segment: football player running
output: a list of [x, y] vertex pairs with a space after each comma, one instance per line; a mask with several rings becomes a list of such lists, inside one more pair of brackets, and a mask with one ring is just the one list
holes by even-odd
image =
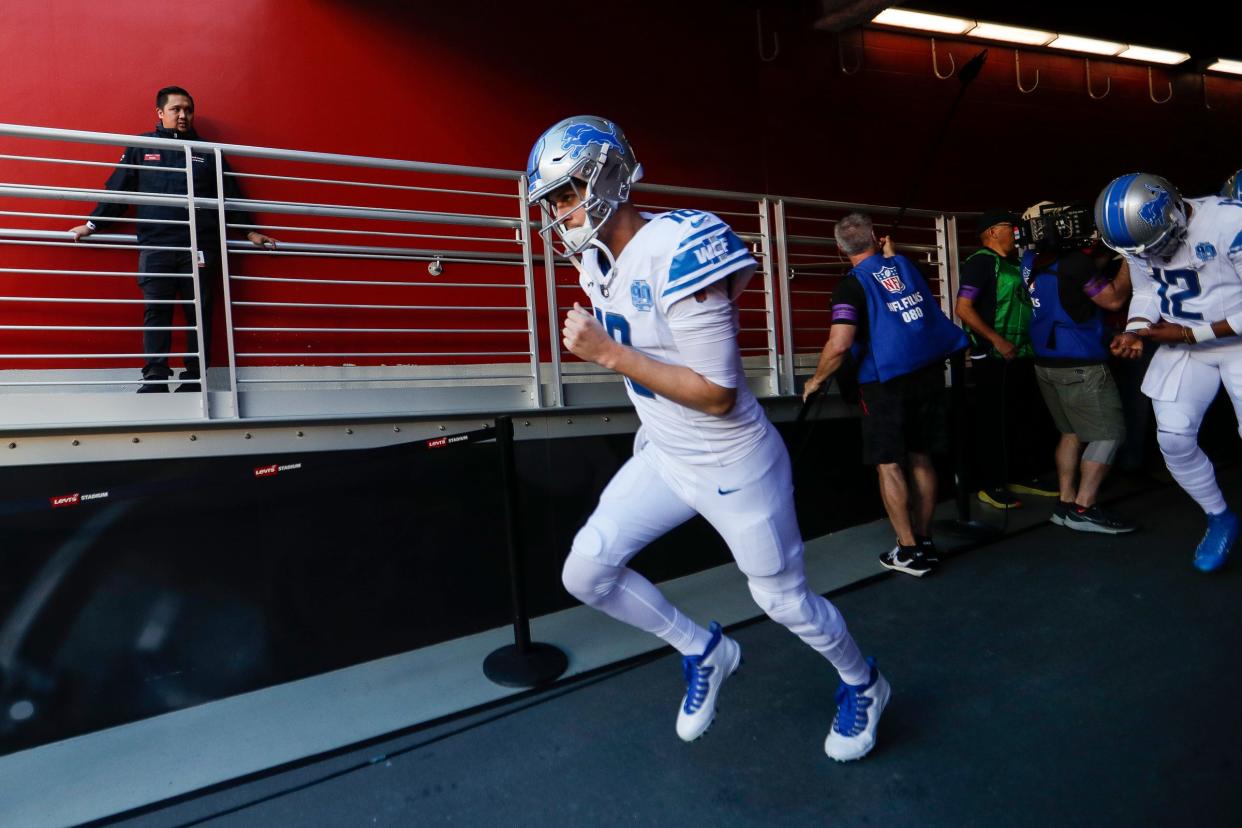
[[592, 310], [575, 303], [563, 322], [563, 345], [576, 356], [621, 374], [641, 422], [633, 454], [605, 488], [596, 509], [576, 536], [562, 574], [571, 595], [621, 621], [654, 634], [682, 653], [686, 692], [678, 711], [676, 732], [686, 742], [700, 737], [712, 723], [721, 686], [741, 664], [741, 649], [714, 621], [707, 630], [673, 606], [652, 583], [626, 565], [645, 545], [699, 513], [723, 536], [760, 607], [830, 661], [840, 674], [836, 715], [825, 742], [825, 753], [839, 762], [863, 757], [875, 744], [877, 724], [891, 690], [871, 658], [865, 660], [836, 607], [806, 586], [803, 546], [794, 510], [790, 460], [783, 442], [746, 385], [738, 344], [737, 299], [757, 266], [747, 247], [718, 216], [689, 209], [647, 215], [630, 203], [631, 189], [643, 172], [619, 127], [603, 118], [579, 115], [555, 124], [536, 141], [527, 166], [529, 200], [543, 209], [545, 245], [574, 261]]
[[1160, 345], [1143, 380], [1142, 391], [1153, 400], [1159, 444], [1170, 474], [1207, 514], [1207, 529], [1192, 558], [1196, 568], [1207, 573], [1222, 567], [1239, 534], [1239, 518], [1227, 507], [1211, 462], [1198, 444], [1198, 429], [1222, 381], [1242, 422], [1242, 293], [1242, 202], [1217, 196], [1183, 200], [1170, 182], [1158, 176], [1134, 172], [1116, 179], [1103, 189], [1095, 204], [1095, 219], [1103, 241], [1128, 259], [1134, 288], [1126, 331], [1112, 340], [1111, 351], [1119, 357], [1138, 358], [1145, 338]]

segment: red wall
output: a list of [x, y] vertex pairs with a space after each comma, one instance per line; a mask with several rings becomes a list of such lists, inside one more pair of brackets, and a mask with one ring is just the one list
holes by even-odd
[[[1111, 76], [1112, 92], [1102, 101], [1087, 97], [1082, 59], [1027, 52], [1022, 61], [1027, 85], [1040, 70], [1040, 87], [1026, 96], [1015, 87], [1012, 49], [994, 48], [981, 77], [969, 89], [924, 175], [927, 142], [943, 125], [960, 84], [933, 78], [929, 43], [924, 38], [874, 31], [862, 35], [862, 71], [847, 77], [838, 68], [837, 37], [811, 28], [816, 2], [764, 4], [765, 38], [779, 36], [780, 50], [773, 62], [760, 61], [755, 6], [745, 3], [689, 4], [647, 2], [575, 7], [557, 18], [535, 4], [437, 4], [311, 0], [217, 0], [211, 3], [159, 4], [134, 0], [50, 0], [9, 6], [0, 35], [7, 75], [0, 89], [0, 120], [13, 123], [131, 133], [152, 128], [154, 89], [174, 82], [194, 92], [202, 136], [219, 141], [508, 168], [520, 167], [535, 136], [552, 121], [581, 111], [606, 115], [623, 125], [653, 181], [869, 202], [973, 210], [1001, 204], [1019, 208], [1040, 199], [1092, 198], [1111, 177], [1137, 168], [1165, 174], [1191, 195], [1214, 190], [1242, 161], [1242, 82], [1209, 78], [1207, 110], [1199, 75], [1156, 72], [1157, 83], [1173, 78], [1174, 99], [1162, 106], [1148, 100], [1146, 68], [1109, 62], [1092, 64], [1098, 89]], [[9, 263], [62, 261], [65, 252], [0, 249]], [[33, 165], [0, 160], [0, 180], [35, 180]], [[57, 179], [97, 187], [107, 171], [78, 168]], [[77, 310], [74, 319], [132, 320], [132, 310]], [[944, 40], [937, 45], [961, 64], [980, 46]], [[93, 147], [77, 154], [110, 162], [116, 150]], [[0, 350], [25, 345], [35, 352], [26, 335], [7, 335]], [[119, 295], [97, 284], [74, 287], [83, 295]], [[0, 276], [0, 293], [12, 294], [24, 280]], [[29, 209], [33, 202], [5, 198], [2, 209]], [[0, 141], [5, 151], [33, 149], [27, 142]], [[109, 265], [124, 267], [124, 254], [99, 254]], [[24, 307], [10, 318], [36, 319], [42, 311]], [[853, 63], [858, 33], [846, 37]]]

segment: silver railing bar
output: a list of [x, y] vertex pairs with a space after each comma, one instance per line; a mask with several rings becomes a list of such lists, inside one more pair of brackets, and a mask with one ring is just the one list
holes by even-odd
[[[237, 358], [264, 358], [343, 357], [353, 358], [366, 357], [461, 357], [484, 356], [527, 356], [527, 351], [482, 351], [460, 352], [316, 352], [238, 352]], [[267, 367], [265, 366], [246, 366], [250, 367]]]
[[[116, 191], [101, 189], [38, 185], [19, 185], [5, 182], [0, 184], [0, 196], [68, 201], [89, 201], [130, 204], [135, 204], [184, 208], [187, 202], [187, 197], [170, 195], [165, 196], [142, 194], [130, 191]], [[214, 207], [216, 199], [195, 199], [195, 207], [204, 208]]]
[[513, 195], [505, 193], [465, 190], [408, 185], [386, 184], [374, 182], [364, 182], [336, 179], [326, 179], [305, 177], [273, 175], [230, 171], [226, 175], [237, 178], [243, 178], [298, 182], [396, 190], [405, 191], [417, 191], [448, 194], [482, 196], [513, 199]]
[[46, 381], [8, 381], [0, 382], [0, 387], [29, 386], [87, 386], [110, 385], [170, 384], [182, 382], [183, 380], [172, 379], [161, 381], [137, 379], [116, 379], [114, 380], [68, 380]]
[[309, 284], [328, 284], [351, 285], [419, 287], [488, 288], [524, 289], [524, 285], [499, 283], [495, 284], [482, 283], [430, 282], [415, 282], [372, 280], [334, 279], [255, 276], [234, 274], [230, 278], [236, 281], [252, 281]]
[[285, 243], [275, 250], [257, 248], [247, 242], [229, 242], [229, 250], [236, 255], [251, 255], [275, 257], [316, 257], [326, 259], [374, 260], [383, 261], [419, 261], [428, 262], [436, 260], [449, 263], [478, 264], [501, 266], [519, 266], [521, 261], [515, 254], [464, 251], [447, 254], [431, 252], [419, 255], [388, 255], [377, 253], [332, 253], [299, 249], [307, 245], [302, 245]]
[[[23, 211], [16, 211], [0, 210], [0, 215], [20, 217], [53, 218], [84, 221], [92, 219], [91, 214], [66, 214]], [[127, 217], [114, 220], [123, 223], [135, 223], [181, 225], [188, 225], [188, 220], [158, 219], [142, 219], [134, 217]], [[49, 233], [58, 231], [45, 231]]]
[[[328, 333], [410, 333], [451, 334], [525, 334], [528, 329], [487, 329], [389, 328], [330, 328], [308, 327], [237, 327], [237, 332]], [[145, 330], [160, 330], [159, 328], [145, 328]], [[0, 329], [6, 329], [11, 326], [0, 326]], [[144, 330], [140, 327], [133, 330]]]
[[[154, 245], [100, 244], [87, 241], [68, 241], [62, 242], [33, 240], [17, 238], [3, 238], [4, 234], [0, 232], [0, 244], [11, 245], [22, 245], [42, 247], [78, 247], [83, 250], [93, 246], [99, 249], [118, 250], [165, 250], [183, 252], [188, 252], [193, 248], [185, 247]], [[68, 231], [29, 231], [33, 232], [41, 232], [56, 233], [63, 236], [69, 235]]]
[[195, 331], [195, 326], [157, 326], [39, 326], [17, 325], [0, 325], [0, 330], [58, 331]]
[[96, 166], [114, 168], [138, 169], [166, 173], [174, 173], [179, 174], [183, 171], [175, 168], [155, 167], [143, 165], [92, 161], [72, 159], [64, 159], [35, 156], [0, 154], [0, 159], [9, 160], [64, 164], [69, 165]]
[[134, 271], [100, 271], [44, 269], [30, 268], [0, 268], [0, 273], [15, 273], [60, 276], [110, 276], [137, 277], [151, 274]]
[[237, 381], [243, 384], [276, 384], [331, 383], [420, 383], [439, 381], [444, 382], [456, 382], [466, 379], [514, 380], [513, 384], [527, 384], [530, 380], [529, 375], [500, 374], [502, 375], [472, 375], [468, 377], [447, 376], [439, 377], [416, 377], [412, 376], [394, 377], [317, 377], [295, 378], [242, 378]]
[[510, 244], [515, 244], [515, 240], [510, 237], [462, 236], [456, 235], [411, 233], [374, 230], [359, 230], [289, 225], [229, 223], [225, 226], [230, 229], [255, 230], [271, 230], [314, 233], [360, 235], [405, 238], [422, 238]]
[[456, 251], [447, 252], [442, 249], [393, 247], [358, 245], [334, 245], [304, 242], [278, 242], [278, 247], [274, 250], [256, 247], [248, 241], [236, 241], [230, 244], [230, 251], [241, 253], [263, 253], [274, 255], [297, 253], [350, 255], [356, 258], [360, 257], [379, 256], [414, 259], [437, 258], [443, 260], [454, 259], [464, 261], [496, 261], [512, 259], [513, 263], [521, 263], [521, 254], [496, 251]]
[[126, 299], [85, 298], [39, 297], [0, 296], [0, 302], [26, 302], [49, 303], [109, 304], [136, 304], [140, 305], [157, 304], [188, 305], [194, 304], [193, 300], [160, 300]]
[[[494, 216], [401, 209], [368, 207], [364, 205], [340, 205], [309, 202], [271, 201], [248, 199], [225, 199], [225, 210], [243, 210], [256, 212], [341, 217], [440, 224], [518, 228], [520, 223], [515, 219]], [[215, 200], [196, 199], [196, 204]], [[0, 186], [0, 195], [5, 194]]]
[[92, 359], [115, 358], [145, 358], [151, 356], [158, 356], [181, 357], [194, 356], [195, 354], [187, 352], [174, 352], [165, 354], [129, 353], [89, 354], [0, 354], [0, 359]]
[[[522, 306], [471, 306], [400, 305], [349, 304], [327, 303], [278, 302], [242, 301], [234, 301], [235, 306], [293, 308], [304, 308], [389, 310], [447, 310], [472, 312], [483, 311], [526, 312], [527, 308]], [[6, 297], [0, 297], [1, 301]]]
[[57, 129], [0, 123], [0, 134], [16, 137], [126, 146], [159, 147], [182, 150], [186, 145], [196, 150], [209, 151], [216, 148], [231, 155], [290, 161], [295, 161], [452, 175], [507, 179], [516, 179], [520, 173], [508, 170], [410, 161], [305, 151], [268, 148], [200, 141], [188, 142], [150, 137], [86, 131]]
[[[734, 200], [747, 200], [756, 201], [769, 196], [759, 193], [731, 192], [700, 188], [640, 183], [635, 186], [635, 190], [641, 192], [652, 192]], [[788, 206], [800, 206], [831, 209], [839, 209], [880, 214], [898, 214], [902, 208], [797, 197], [782, 197], [781, 201]], [[944, 214], [946, 211], [916, 209], [906, 209], [904, 215], [931, 218]], [[976, 212], [955, 211], [951, 214], [967, 216], [980, 214]]]

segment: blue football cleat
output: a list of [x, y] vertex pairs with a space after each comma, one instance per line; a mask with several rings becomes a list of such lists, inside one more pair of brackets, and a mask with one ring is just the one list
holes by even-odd
[[1237, 515], [1229, 510], [1218, 514], [1208, 516], [1208, 527], [1195, 552], [1193, 565], [1202, 572], [1210, 572], [1221, 569], [1239, 535], [1239, 520]]

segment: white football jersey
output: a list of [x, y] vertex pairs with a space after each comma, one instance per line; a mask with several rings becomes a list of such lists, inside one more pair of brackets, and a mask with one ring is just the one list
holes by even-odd
[[1129, 311], [1129, 318], [1141, 317], [1153, 322], [1161, 319], [1185, 325], [1209, 324], [1242, 310], [1242, 202], [1212, 196], [1185, 200], [1192, 208], [1186, 237], [1167, 261], [1154, 257], [1128, 256], [1134, 290]]
[[[624, 247], [612, 273], [603, 271], [600, 262], [608, 266], [607, 258], [594, 246], [583, 253], [580, 281], [600, 322], [614, 339], [656, 360], [679, 366], [687, 365], [678, 351], [666, 316], [672, 305], [724, 279], [730, 300], [738, 297], [758, 265], [743, 242], [714, 214], [690, 210], [679, 210], [655, 215], [642, 214], [648, 221]], [[728, 414], [716, 417], [663, 398], [626, 378], [627, 392], [641, 420], [646, 439], [669, 457], [691, 465], [727, 465], [749, 455], [766, 435], [766, 416], [746, 384], [741, 359], [734, 340], [735, 364], [732, 387], [737, 389], [736, 403]]]

